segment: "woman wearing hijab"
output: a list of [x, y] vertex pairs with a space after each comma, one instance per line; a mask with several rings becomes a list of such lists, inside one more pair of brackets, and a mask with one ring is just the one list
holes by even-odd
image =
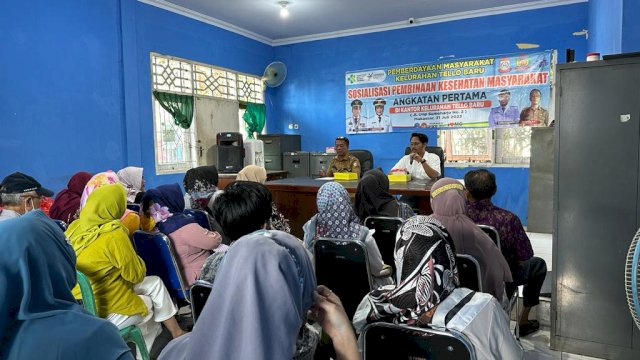
[[[121, 329], [131, 325], [138, 325], [143, 333], [147, 347], [150, 349], [156, 336], [161, 332], [160, 322], [164, 323], [174, 338], [184, 334], [174, 317], [177, 311], [166, 288], [157, 276], [146, 276], [146, 266], [136, 253], [128, 236], [128, 232], [120, 220], [126, 209], [126, 193], [122, 185], [118, 183], [101, 186], [92, 192], [82, 210], [78, 219], [71, 224], [65, 233], [70, 240], [77, 257], [77, 268], [88, 277], [93, 288], [99, 317], [105, 318]], [[82, 298], [77, 285], [73, 290], [75, 298]]]
[[455, 250], [446, 229], [435, 218], [417, 215], [404, 222], [397, 235], [395, 256], [399, 279], [396, 286], [388, 286], [373, 291], [363, 299], [354, 316], [353, 323], [357, 331], [361, 332], [367, 323], [381, 321], [420, 327], [456, 330], [467, 336], [474, 346], [478, 360], [508, 359], [523, 359], [523, 351], [510, 332], [508, 316], [502, 309], [496, 299], [486, 293], [477, 293], [465, 288], [458, 288], [458, 273], [455, 261]]
[[[248, 165], [241, 170], [238, 174], [236, 180], [257, 182], [263, 184], [267, 181], [267, 176], [266, 169], [255, 165]], [[291, 229], [288, 220], [279, 211], [274, 203], [272, 203], [272, 214], [269, 223], [269, 229], [284, 231], [290, 233]]]
[[331, 337], [339, 359], [359, 359], [354, 333], [339, 300], [327, 287], [317, 287], [312, 263], [305, 249], [298, 239], [284, 232], [259, 230], [237, 240], [229, 249], [205, 306], [192, 332], [171, 342], [160, 355], [161, 360], [195, 359], [199, 360], [220, 359], [294, 359], [297, 355], [296, 339], [307, 318], [307, 314], [310, 309], [314, 320], [318, 321], [326, 333]]
[[185, 198], [185, 203], [192, 209], [197, 209], [207, 211], [207, 206], [211, 198], [216, 191], [218, 191], [217, 187], [219, 177], [217, 169], [214, 165], [202, 166], [188, 170], [185, 175], [183, 181], [183, 185], [186, 193]]
[[482, 276], [482, 287], [483, 291], [492, 295], [501, 302], [507, 301], [505, 293], [505, 282], [512, 282], [512, 276], [506, 260], [496, 245], [466, 214], [466, 198], [463, 185], [459, 181], [449, 178], [444, 178], [437, 181], [431, 188], [431, 204], [434, 218], [438, 219], [446, 228], [454, 241], [457, 253], [472, 255], [479, 263]]
[[415, 215], [410, 206], [397, 200], [389, 191], [390, 187], [387, 175], [378, 169], [373, 169], [366, 172], [363, 177], [358, 183], [355, 196], [355, 209], [362, 223], [370, 216], [379, 216], [394, 217], [406, 219]]
[[[90, 194], [100, 187], [110, 184], [119, 184], [120, 181], [117, 175], [111, 171], [106, 171], [94, 175], [87, 183], [82, 193], [78, 215], [85, 205]], [[148, 231], [152, 230], [154, 225], [152, 222], [145, 222], [141, 224], [140, 216], [136, 213], [130, 210], [126, 209], [120, 220], [125, 227], [127, 228], [129, 237], [132, 238], [134, 232], [142, 228], [143, 230]]]
[[69, 224], [77, 218], [77, 214], [80, 207], [80, 200], [84, 188], [93, 175], [87, 172], [78, 172], [72, 176], [68, 183], [67, 188], [58, 193], [54, 199], [54, 203], [51, 208], [49, 214], [51, 218], [63, 221], [67, 224]]
[[0, 223], [0, 240], [3, 250], [0, 254], [0, 272], [2, 279], [0, 289], [0, 359], [10, 359], [73, 360], [78, 359], [115, 360], [134, 359], [114, 324], [87, 314], [72, 296], [71, 289], [76, 282], [75, 257], [73, 249], [58, 226], [41, 211], [33, 211], [19, 218], [7, 220]]
[[127, 192], [127, 199], [128, 203], [135, 203], [136, 198], [139, 193], [144, 192], [145, 181], [143, 175], [143, 168], [130, 166], [124, 168], [117, 172], [117, 175], [120, 182], [125, 188]]
[[223, 249], [227, 246], [220, 246], [222, 239], [219, 233], [204, 228], [199, 225], [194, 217], [183, 214], [185, 203], [179, 184], [175, 183], [168, 185], [163, 185], [147, 191], [143, 197], [142, 210], [154, 219], [157, 229], [170, 237], [176, 250], [178, 266], [185, 282], [190, 286], [195, 282], [205, 261], [214, 249]]
[[345, 188], [337, 182], [327, 182], [320, 187], [317, 194], [317, 205], [318, 213], [303, 225], [305, 247], [313, 254], [313, 242], [320, 237], [350, 240], [357, 240], [365, 244], [371, 273], [372, 282], [376, 287], [394, 283], [386, 273], [392, 270], [390, 266], [384, 264], [379, 250], [372, 235], [375, 232], [359, 224], [359, 220], [351, 205], [349, 195]]

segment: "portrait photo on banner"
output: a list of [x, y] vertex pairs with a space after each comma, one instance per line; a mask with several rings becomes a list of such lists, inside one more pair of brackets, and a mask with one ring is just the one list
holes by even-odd
[[366, 70], [350, 71], [345, 74], [345, 125], [347, 134], [399, 132], [409, 132], [426, 128], [452, 129], [457, 128], [480, 127], [502, 128], [506, 127], [533, 126], [539, 127], [550, 126], [553, 119], [549, 112], [553, 106], [552, 89], [556, 50], [548, 50], [535, 53], [495, 55], [462, 59], [448, 59], [436, 62], [413, 64]]

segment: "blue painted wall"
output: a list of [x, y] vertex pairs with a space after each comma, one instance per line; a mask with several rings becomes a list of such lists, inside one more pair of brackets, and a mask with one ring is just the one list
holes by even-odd
[[73, 1], [73, 7], [39, 0], [21, 3], [17, 1], [2, 6], [0, 14], [0, 94], [2, 101], [0, 108], [0, 178], [14, 171], [20, 171], [33, 175], [45, 186], [57, 191], [63, 188], [72, 174], [81, 170], [96, 172], [108, 169], [117, 170], [127, 165], [144, 166], [148, 187], [170, 182], [182, 182], [183, 174], [155, 176], [149, 52], [153, 51], [216, 65], [252, 74], [260, 74], [273, 57], [272, 47], [236, 34], [133, 0], [99, 0]]
[[65, 186], [71, 174], [79, 170], [119, 169], [125, 162], [124, 121], [122, 99], [122, 79], [119, 5], [117, 1], [102, 0], [98, 1], [76, 1], [73, 6], [62, 6], [59, 2], [37, 1], [3, 3], [0, 13], [0, 95], [2, 101], [0, 108], [0, 177], [19, 170], [33, 175], [45, 185], [57, 191]]
[[[589, 34], [588, 46], [589, 52], [597, 52], [603, 55], [621, 53], [623, 14], [623, 0], [589, 0], [589, 25], [588, 23]], [[584, 58], [575, 57], [579, 61], [584, 61]]]
[[[559, 62], [564, 62], [565, 48], [575, 48], [577, 59], [585, 56], [587, 43], [585, 39], [572, 36], [572, 32], [587, 27], [588, 19], [588, 7], [586, 3], [455, 21], [384, 32], [310, 42], [276, 47], [275, 59], [285, 62], [288, 67], [287, 79], [281, 87], [268, 90], [268, 97], [274, 104], [268, 110], [268, 132], [273, 133], [298, 133], [302, 135], [302, 148], [307, 151], [321, 151], [332, 144], [336, 136], [345, 135], [344, 113], [344, 75], [346, 71], [405, 64], [434, 61], [439, 57], [453, 54], [458, 58], [517, 52], [516, 42], [536, 43], [541, 45], [540, 49], [558, 49]], [[404, 148], [409, 144], [408, 133], [364, 134], [350, 136], [351, 149], [366, 148], [373, 152], [376, 166], [381, 166], [386, 171], [390, 169], [404, 152]], [[528, 168], [504, 169], [495, 169], [502, 189], [495, 202], [514, 211], [526, 222], [528, 187]], [[465, 172], [446, 169], [447, 176], [461, 177]], [[431, 143], [436, 143], [436, 131], [426, 131]], [[288, 129], [288, 123], [298, 123], [300, 127], [296, 132]]]
[[636, 52], [640, 51], [640, 0], [624, 0], [623, 7], [622, 45], [622, 52]]

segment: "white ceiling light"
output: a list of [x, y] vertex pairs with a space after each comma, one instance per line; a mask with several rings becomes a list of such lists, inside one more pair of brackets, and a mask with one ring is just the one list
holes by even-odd
[[284, 18], [288, 17], [289, 13], [288, 8], [287, 10], [287, 5], [291, 3], [288, 1], [280, 1], [279, 3], [281, 6], [280, 15], [283, 19]]

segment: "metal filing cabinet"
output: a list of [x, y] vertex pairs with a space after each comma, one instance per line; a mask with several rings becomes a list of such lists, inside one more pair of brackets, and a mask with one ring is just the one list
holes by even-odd
[[301, 150], [301, 139], [300, 135], [278, 134], [261, 134], [257, 137], [264, 142], [264, 152], [265, 168], [268, 170], [283, 170], [282, 154], [286, 152], [295, 152]]
[[626, 303], [624, 274], [627, 249], [640, 223], [640, 183], [639, 179], [640, 161], [640, 61], [638, 57], [592, 62], [557, 65], [555, 136], [553, 250], [553, 270], [554, 276], [551, 322], [551, 349], [608, 359], [640, 359], [640, 331], [634, 325]]
[[323, 171], [326, 173], [329, 163], [336, 154], [320, 153], [310, 153], [310, 176], [315, 177], [321, 176], [319, 171]]
[[283, 153], [283, 167], [286, 172], [287, 170], [287, 178], [304, 177], [309, 177], [310, 175], [309, 161], [310, 157], [310, 152], [300, 152], [291, 152]]

